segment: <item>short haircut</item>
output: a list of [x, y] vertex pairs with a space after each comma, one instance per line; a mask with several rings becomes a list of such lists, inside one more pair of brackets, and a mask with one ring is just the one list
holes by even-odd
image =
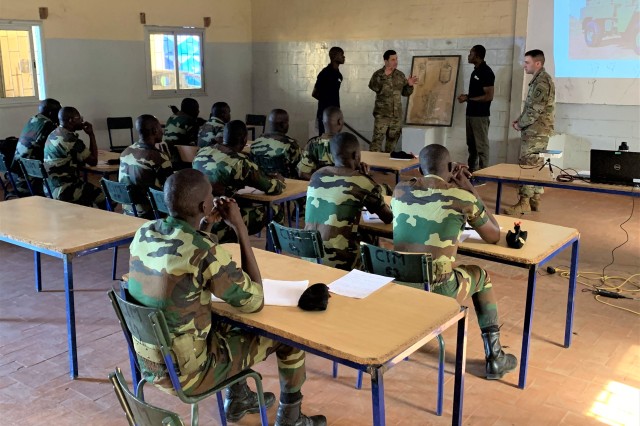
[[352, 157], [352, 153], [358, 150], [360, 146], [356, 136], [354, 134], [347, 132], [336, 134], [330, 141], [330, 151], [334, 159], [347, 160]]
[[388, 50], [383, 53], [383, 58], [385, 61], [389, 60], [390, 56], [397, 55], [396, 51], [394, 50]]
[[334, 120], [337, 120], [341, 115], [342, 117], [342, 113], [341, 109], [335, 106], [332, 106], [325, 108], [323, 112], [323, 123], [329, 123]]
[[61, 108], [58, 114], [58, 118], [60, 123], [65, 123], [76, 115], [80, 115], [79, 114], [78, 110], [74, 107], [68, 106]]
[[181, 111], [186, 112], [191, 112], [199, 110], [199, 105], [198, 101], [192, 98], [184, 98], [181, 103]]
[[156, 129], [159, 123], [158, 119], [154, 116], [149, 114], [143, 114], [136, 118], [135, 127], [140, 136], [144, 139], [151, 135], [153, 130]]
[[474, 45], [471, 50], [475, 53], [477, 57], [484, 60], [486, 53], [486, 48], [482, 45]]
[[339, 55], [344, 53], [343, 49], [339, 47], [335, 46], [329, 50], [329, 57], [332, 61]]
[[219, 117], [226, 109], [230, 109], [229, 105], [225, 102], [217, 102], [212, 105], [211, 111], [211, 115], [215, 117]]
[[61, 105], [60, 102], [55, 99], [51, 98], [49, 98], [42, 100], [39, 104], [39, 112], [41, 113], [45, 113], [52, 112], [56, 113], [61, 109]]
[[437, 172], [445, 156], [449, 154], [447, 148], [442, 145], [436, 144], [435, 143], [426, 146], [421, 150], [419, 155], [420, 165], [424, 173], [432, 174]]
[[544, 53], [542, 50], [536, 49], [532, 49], [534, 50], [530, 50], [525, 53], [525, 57], [527, 56], [531, 57], [534, 61], [540, 61], [543, 65], [545, 62], [545, 58]]
[[207, 179], [203, 173], [195, 169], [187, 168], [176, 172], [167, 179], [164, 185], [164, 199], [171, 216], [184, 218], [196, 216], [199, 212], [199, 206], [206, 196], [208, 191], [211, 191], [211, 187]]
[[236, 146], [240, 144], [240, 143], [244, 143], [247, 136], [247, 130], [246, 125], [243, 121], [239, 120], [233, 120], [225, 125], [223, 133], [223, 144], [230, 146]]

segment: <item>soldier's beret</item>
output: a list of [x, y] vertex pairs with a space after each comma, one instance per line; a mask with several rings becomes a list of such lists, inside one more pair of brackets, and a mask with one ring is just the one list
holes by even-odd
[[327, 285], [323, 283], [316, 283], [306, 289], [301, 296], [298, 302], [298, 307], [306, 311], [322, 311], [326, 310], [330, 296]]

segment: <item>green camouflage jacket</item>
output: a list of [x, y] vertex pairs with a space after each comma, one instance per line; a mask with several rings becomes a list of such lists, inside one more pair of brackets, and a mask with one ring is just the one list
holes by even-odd
[[55, 198], [68, 185], [80, 181], [79, 170], [82, 166], [86, 158], [90, 156], [90, 150], [78, 136], [78, 134], [59, 126], [49, 135], [45, 144], [44, 153], [44, 164], [48, 172], [51, 186]]
[[171, 116], [166, 122], [163, 134], [163, 141], [168, 143], [170, 146], [177, 145], [195, 145], [198, 138], [198, 130], [197, 119], [183, 113], [179, 113]]
[[522, 130], [523, 136], [552, 136], [554, 128], [555, 90], [554, 83], [550, 75], [542, 68], [533, 78], [529, 84], [529, 88], [522, 113], [518, 119], [518, 125]]
[[222, 141], [223, 137], [223, 132], [225, 124], [222, 120], [216, 117], [211, 117], [209, 121], [204, 124], [200, 129], [198, 135], [198, 140], [197, 145], [202, 148], [206, 146], [215, 144]]
[[297, 166], [301, 158], [301, 150], [296, 140], [284, 134], [275, 132], [273, 133], [264, 134], [258, 138], [251, 144], [250, 149], [252, 159], [259, 165], [278, 159], [283, 163], [281, 167], [274, 171], [279, 173], [283, 176], [289, 178], [293, 178], [297, 177]]
[[365, 207], [371, 212], [376, 214], [386, 206], [384, 199], [384, 189], [371, 178], [355, 170], [328, 166], [320, 169], [312, 175], [307, 192], [307, 197], [305, 215], [305, 230], [318, 230], [321, 235], [325, 252], [323, 264], [351, 271], [359, 259], [359, 244], [357, 234], [362, 211]]
[[413, 92], [413, 87], [408, 85], [407, 79], [403, 73], [396, 69], [389, 75], [385, 75], [385, 68], [383, 67], [375, 72], [372, 76], [369, 83], [369, 88], [376, 93], [375, 105], [373, 112], [374, 117], [402, 119], [402, 103], [401, 96], [410, 96]]
[[330, 141], [333, 136], [324, 134], [310, 139], [302, 152], [302, 156], [297, 168], [299, 173], [306, 173], [311, 174], [322, 167], [334, 165], [334, 161], [330, 152]]
[[47, 138], [52, 131], [56, 129], [56, 124], [47, 117], [41, 114], [37, 114], [31, 117], [23, 129], [18, 141], [13, 160], [12, 171], [19, 172], [19, 166], [18, 162], [20, 158], [35, 159], [43, 161], [44, 157], [44, 148]]

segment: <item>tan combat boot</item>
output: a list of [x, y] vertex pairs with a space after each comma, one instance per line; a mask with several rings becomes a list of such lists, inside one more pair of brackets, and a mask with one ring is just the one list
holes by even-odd
[[528, 197], [520, 196], [519, 200], [515, 205], [508, 207], [503, 210], [506, 215], [515, 215], [530, 214], [531, 212], [530, 198]]
[[540, 211], [541, 201], [541, 195], [539, 194], [535, 194], [530, 200], [530, 202], [531, 210], [536, 212], [539, 211]]

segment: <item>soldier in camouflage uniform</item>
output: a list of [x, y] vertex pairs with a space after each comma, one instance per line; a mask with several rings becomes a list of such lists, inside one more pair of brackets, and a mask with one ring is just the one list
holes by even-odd
[[309, 140], [302, 153], [302, 157], [297, 167], [300, 178], [309, 180], [314, 172], [320, 168], [325, 166], [334, 164], [330, 151], [330, 141], [332, 137], [342, 131], [344, 124], [344, 119], [341, 110], [337, 107], [329, 107], [324, 110], [323, 117], [323, 121], [326, 132]]
[[[39, 103], [39, 113], [29, 119], [27, 123], [24, 127], [20, 135], [11, 166], [11, 171], [19, 194], [23, 196], [31, 194], [20, 169], [19, 160], [22, 158], [31, 159], [44, 160], [44, 147], [48, 136], [58, 126], [58, 114], [61, 108], [61, 104], [56, 99], [45, 99]], [[43, 194], [42, 183], [34, 180], [32, 184], [33, 189], [39, 194]]]
[[230, 121], [230, 106], [225, 102], [217, 102], [212, 105], [210, 120], [201, 127], [198, 136], [198, 142], [197, 144], [200, 148], [218, 143], [222, 143], [223, 139], [223, 132], [225, 124]]
[[[538, 167], [542, 166], [544, 161], [537, 153], [547, 149], [549, 138], [553, 133], [554, 129], [555, 87], [552, 78], [544, 69], [544, 53], [540, 50], [532, 50], [525, 53], [524, 68], [527, 74], [532, 74], [533, 78], [530, 83], [523, 110], [519, 118], [512, 123], [514, 129], [521, 132], [520, 165]], [[520, 185], [519, 190], [519, 201], [514, 205], [504, 209], [505, 214], [511, 215], [526, 214], [540, 210], [541, 196], [544, 192], [543, 186]]]
[[402, 102], [401, 97], [411, 95], [413, 91], [413, 86], [417, 81], [417, 77], [411, 76], [407, 79], [401, 71], [397, 70], [398, 60], [396, 52], [392, 50], [388, 50], [383, 54], [384, 66], [373, 74], [369, 83], [369, 88], [376, 93], [375, 105], [373, 110], [374, 122], [373, 138], [369, 150], [377, 152], [381, 151], [383, 141], [386, 137], [385, 152], [393, 152], [402, 132], [401, 122], [402, 118]]
[[348, 133], [341, 133], [332, 138], [330, 146], [332, 155], [335, 160], [335, 166], [327, 166], [320, 169], [313, 174], [308, 187], [305, 220], [305, 230], [319, 230], [322, 238], [325, 254], [323, 258], [323, 264], [349, 271], [357, 267], [359, 259], [359, 247], [358, 228], [363, 208], [378, 215], [386, 223], [391, 223], [393, 216], [389, 207], [384, 200], [385, 190], [369, 176], [368, 167], [360, 162], [360, 145], [355, 135]]
[[[129, 293], [140, 304], [162, 310], [167, 320], [172, 351], [176, 356], [179, 379], [186, 394], [197, 395], [208, 391], [224, 380], [264, 360], [272, 353], [276, 353], [281, 392], [276, 425], [326, 425], [326, 419], [322, 416], [305, 417], [300, 410], [302, 399], [301, 388], [305, 380], [305, 352], [221, 322], [213, 321], [210, 304], [214, 295], [244, 313], [260, 312], [264, 304], [260, 272], [250, 244], [249, 236], [236, 203], [230, 199], [214, 199], [207, 179], [201, 172], [185, 168], [167, 179], [164, 190], [165, 201], [171, 213], [167, 218], [145, 223], [136, 233], [130, 246]], [[143, 378], [171, 394], [173, 388], [158, 347], [133, 341]], [[225, 411], [228, 421], [236, 422], [246, 414], [259, 412], [257, 396], [244, 381], [228, 388], [226, 394]], [[211, 225], [221, 219], [226, 221], [237, 234], [243, 262], [240, 267], [210, 232]], [[264, 392], [267, 408], [275, 402], [275, 394]]]
[[286, 110], [279, 109], [275, 109], [270, 112], [268, 119], [268, 132], [256, 139], [250, 146], [251, 157], [255, 163], [259, 165], [261, 169], [280, 174], [285, 177], [290, 178], [298, 178], [297, 166], [301, 158], [301, 151], [298, 142], [294, 139], [286, 135], [289, 129], [289, 116]]
[[451, 163], [448, 150], [440, 145], [434, 144], [424, 147], [420, 154], [421, 168], [428, 174], [424, 177], [411, 179], [396, 186], [391, 205], [394, 214], [393, 227], [394, 248], [402, 252], [432, 253], [434, 275], [431, 280], [432, 292], [455, 298], [461, 303], [471, 296], [482, 334], [486, 357], [486, 378], [493, 380], [500, 379], [503, 375], [515, 369], [517, 362], [516, 356], [503, 353], [499, 339], [500, 335], [497, 302], [488, 273], [477, 265], [454, 265], [460, 236], [467, 222], [473, 227], [487, 243], [497, 243], [500, 238], [500, 228], [492, 214], [488, 211], [468, 178], [470, 174], [466, 167]]
[[[225, 126], [223, 143], [202, 148], [198, 152], [191, 167], [202, 172], [209, 180], [212, 186], [214, 195], [233, 196], [238, 190], [248, 186], [258, 189], [269, 195], [281, 194], [285, 187], [285, 183], [277, 177], [271, 177], [262, 172], [242, 151], [246, 144], [247, 138], [247, 131], [246, 126], [242, 121], [234, 120]], [[266, 218], [264, 205], [255, 205], [249, 201], [241, 200], [239, 202], [245, 223], [251, 234], [259, 233], [264, 226]], [[227, 225], [220, 223], [214, 227], [214, 231], [222, 242], [232, 241], [235, 237]], [[274, 206], [274, 221], [283, 222], [283, 211]]]
[[[72, 107], [63, 107], [59, 113], [60, 126], [50, 133], [44, 146], [44, 164], [48, 172], [50, 185], [53, 192], [53, 198], [60, 200], [88, 206], [94, 205], [105, 210], [106, 206], [105, 197], [101, 189], [79, 178], [79, 168], [85, 164], [92, 166], [97, 165], [98, 152], [94, 132], [91, 123], [85, 122], [77, 110]], [[90, 137], [88, 148], [75, 132], [82, 130]]]
[[[170, 148], [172, 162], [179, 166], [181, 162], [177, 149], [174, 147], [177, 145], [190, 145], [195, 146], [198, 139], [198, 133], [200, 126], [198, 123], [199, 107], [197, 100], [190, 98], [184, 98], [181, 103], [181, 109], [173, 114], [166, 122], [164, 131], [163, 140]], [[171, 109], [174, 111], [175, 107]]]
[[[119, 178], [120, 183], [136, 185], [139, 204], [136, 204], [136, 210], [139, 216], [150, 219], [154, 219], [154, 214], [146, 196], [147, 191], [150, 187], [161, 191], [166, 180], [173, 172], [170, 159], [167, 155], [156, 148], [155, 144], [161, 142], [163, 134], [161, 126], [157, 118], [151, 115], [141, 115], [136, 120], [136, 129], [139, 135], [139, 140], [124, 150], [120, 157]], [[123, 205], [123, 211], [129, 215], [133, 215], [133, 208], [129, 205]]]

